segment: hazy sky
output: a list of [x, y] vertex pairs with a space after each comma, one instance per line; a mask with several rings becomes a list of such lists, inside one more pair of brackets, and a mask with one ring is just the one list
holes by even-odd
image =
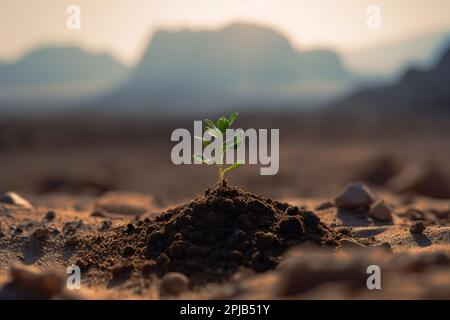
[[[15, 59], [33, 47], [49, 44], [75, 44], [92, 51], [107, 51], [123, 62], [131, 64], [137, 62], [153, 32], [159, 28], [217, 28], [234, 21], [250, 21], [271, 26], [285, 33], [297, 48], [330, 47], [343, 51], [349, 51], [430, 31], [450, 29], [450, 0], [251, 0], [61, 0], [0, 0], [0, 59]], [[66, 28], [67, 15], [66, 10], [71, 3], [81, 7], [81, 30], [71, 31]], [[368, 29], [366, 25], [367, 15], [366, 8], [373, 3], [381, 8], [381, 30], [375, 31]]]

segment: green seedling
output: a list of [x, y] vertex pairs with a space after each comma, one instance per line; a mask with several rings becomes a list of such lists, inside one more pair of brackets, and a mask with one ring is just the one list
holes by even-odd
[[[225, 155], [228, 150], [236, 150], [241, 143], [243, 137], [242, 130], [235, 132], [232, 137], [227, 140], [225, 139], [227, 131], [235, 121], [239, 113], [233, 113], [228, 119], [225, 117], [220, 117], [215, 124], [210, 118], [205, 120], [206, 125], [205, 130], [206, 133], [215, 138], [221, 139], [223, 147], [218, 150], [219, 154], [215, 159], [210, 159], [199, 153], [194, 154], [194, 159], [202, 163], [209, 164], [215, 164], [218, 170], [219, 185], [222, 187], [224, 184], [224, 178], [225, 174], [241, 166], [243, 164], [238, 161], [228, 166], [224, 164], [224, 159]], [[195, 136], [195, 138], [201, 140], [204, 147], [208, 146], [212, 141], [207, 140], [202, 137]]]

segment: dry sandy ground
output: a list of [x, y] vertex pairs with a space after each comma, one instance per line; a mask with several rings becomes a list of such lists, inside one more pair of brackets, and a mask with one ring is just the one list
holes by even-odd
[[[189, 198], [213, 184], [217, 175], [215, 168], [206, 168], [201, 165], [174, 165], [170, 158], [171, 150], [175, 144], [169, 138], [175, 128], [186, 128], [192, 131], [193, 119], [159, 122], [143, 119], [139, 121], [108, 121], [104, 119], [42, 119], [26, 122], [0, 122], [0, 191], [14, 190], [26, 194], [60, 193], [97, 195], [110, 190], [130, 190], [152, 194], [158, 204], [167, 205]], [[280, 151], [279, 172], [272, 176], [260, 176], [260, 165], [246, 165], [231, 174], [232, 182], [247, 190], [272, 198], [287, 197], [332, 197], [347, 183], [356, 180], [382, 186], [395, 192], [394, 187], [388, 184], [390, 178], [418, 166], [427, 168], [428, 162], [450, 182], [449, 148], [450, 130], [447, 119], [435, 119], [426, 121], [422, 118], [408, 121], [404, 119], [392, 118], [372, 122], [368, 119], [321, 119], [305, 115], [259, 114], [240, 115], [235, 125], [239, 128], [280, 128]], [[447, 186], [446, 199], [450, 198], [450, 186]]]
[[[279, 268], [264, 274], [253, 274], [247, 270], [239, 271], [228, 283], [211, 285], [182, 293], [178, 297], [189, 298], [450, 298], [450, 156], [448, 119], [405, 118], [391, 117], [380, 119], [315, 118], [304, 115], [258, 114], [242, 115], [238, 121], [242, 128], [280, 128], [280, 172], [274, 176], [259, 176], [259, 166], [245, 166], [230, 174], [230, 182], [252, 192], [313, 210], [329, 228], [348, 233], [351, 240], [370, 243], [370, 248], [347, 242], [337, 250], [323, 252], [300, 248], [286, 255]], [[67, 266], [77, 262], [76, 239], [85, 235], [94, 236], [118, 228], [126, 228], [128, 223], [155, 217], [165, 209], [190, 200], [213, 183], [217, 175], [213, 169], [200, 166], [176, 166], [170, 162], [170, 133], [177, 128], [191, 128], [193, 119], [159, 122], [143, 120], [123, 121], [60, 119], [40, 119], [33, 121], [0, 123], [0, 191], [14, 190], [33, 204], [32, 210], [2, 203], [0, 207], [0, 281], [5, 284], [0, 297], [11, 297], [14, 292], [20, 297], [38, 288], [47, 287], [47, 293], [37, 289], [36, 296], [63, 297], [160, 299], [160, 279], [143, 279], [143, 285], [130, 281], [116, 282], [82, 277], [82, 290], [64, 290]], [[320, 205], [331, 199], [350, 181], [363, 181], [371, 186], [379, 198], [384, 198], [393, 208], [393, 222], [378, 222], [369, 217], [367, 211], [345, 210]], [[380, 265], [382, 273], [382, 290], [367, 290], [367, 267], [370, 263]], [[424, 221], [427, 229], [421, 234], [413, 234], [408, 230], [415, 221]], [[37, 274], [18, 268], [10, 268], [15, 265], [33, 266], [45, 274]], [[107, 196], [111, 190], [132, 190], [138, 193], [117, 193]], [[55, 269], [62, 277], [47, 273]], [[384, 249], [373, 250], [378, 243]]]
[[[351, 239], [370, 239], [372, 244], [368, 247], [350, 241], [343, 243], [339, 249], [326, 250], [297, 247], [290, 251], [277, 269], [261, 274], [255, 274], [247, 270], [240, 270], [230, 281], [220, 284], [213, 284], [180, 293], [179, 298], [207, 299], [214, 298], [271, 299], [345, 299], [350, 298], [427, 299], [431, 298], [450, 299], [450, 204], [448, 200], [436, 200], [424, 197], [404, 198], [376, 189], [377, 198], [383, 198], [392, 208], [393, 222], [378, 222], [370, 217], [365, 210], [342, 210], [330, 205], [325, 198], [290, 198], [285, 200], [294, 205], [312, 209], [326, 225], [335, 230], [345, 230]], [[19, 297], [36, 297], [84, 298], [159, 299], [161, 280], [155, 279], [144, 286], [136, 286], [130, 281], [115, 283], [82, 277], [81, 290], [65, 290], [65, 272], [68, 265], [75, 262], [76, 248], [67, 244], [75, 236], [98, 233], [125, 226], [136, 219], [153, 218], [163, 210], [147, 194], [113, 193], [99, 198], [61, 195], [29, 197], [34, 208], [25, 208], [11, 204], [0, 203], [0, 279], [4, 286], [0, 294], [2, 298]], [[382, 274], [382, 290], [367, 290], [367, 267], [374, 264], [380, 266]], [[417, 220], [423, 221], [427, 227], [423, 234], [411, 233], [409, 229]], [[34, 266], [38, 271], [29, 271], [16, 267], [11, 273], [11, 266]], [[48, 277], [49, 270], [55, 270], [57, 280]], [[42, 292], [38, 287], [52, 287], [56, 289]], [[35, 283], [30, 286], [22, 286], [23, 282]]]

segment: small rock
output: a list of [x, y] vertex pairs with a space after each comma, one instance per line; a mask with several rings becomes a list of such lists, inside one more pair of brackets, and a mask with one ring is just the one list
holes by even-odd
[[53, 221], [55, 219], [56, 215], [57, 214], [53, 211], [49, 211], [46, 213], [45, 220], [48, 221]]
[[112, 225], [112, 222], [109, 220], [103, 220], [99, 228], [100, 231], [105, 231], [110, 229]]
[[346, 209], [355, 209], [360, 207], [364, 207], [368, 208], [374, 201], [374, 197], [368, 187], [361, 183], [352, 183], [347, 186], [334, 200], [334, 204], [339, 208]]
[[423, 233], [426, 229], [426, 228], [425, 224], [421, 221], [418, 221], [413, 224], [410, 229], [410, 232], [414, 234], [423, 234]]
[[126, 246], [123, 251], [122, 255], [125, 257], [129, 257], [133, 255], [136, 251], [136, 249], [131, 246]]
[[64, 284], [65, 282], [63, 278], [54, 272], [41, 272], [31, 267], [21, 266], [13, 266], [10, 271], [12, 279], [12, 284], [15, 289], [23, 294], [34, 298], [45, 299], [49, 299], [59, 294], [63, 291]]
[[374, 204], [369, 213], [370, 216], [380, 221], [386, 222], [388, 221], [392, 221], [392, 210], [390, 206], [382, 199], [381, 199]]
[[30, 202], [20, 196], [16, 193], [12, 192], [7, 192], [1, 196], [0, 199], [0, 203], [2, 203], [11, 204], [22, 208], [29, 209], [33, 209], [33, 207]]
[[184, 274], [175, 272], [171, 272], [166, 274], [163, 276], [160, 289], [162, 295], [178, 295], [188, 289], [189, 281], [189, 280]]
[[33, 237], [40, 240], [44, 240], [48, 237], [49, 233], [49, 230], [46, 228], [37, 228], [33, 233]]

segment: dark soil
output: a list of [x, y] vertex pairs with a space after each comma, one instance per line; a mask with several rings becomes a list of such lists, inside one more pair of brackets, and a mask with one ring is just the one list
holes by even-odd
[[148, 278], [150, 275], [161, 276], [168, 272], [180, 272], [188, 276], [192, 285], [224, 281], [241, 268], [247, 268], [257, 272], [262, 272], [276, 267], [287, 249], [294, 245], [302, 243], [306, 245], [334, 247], [338, 246], [339, 235], [325, 226], [313, 212], [259, 196], [234, 187], [225, 186], [221, 188], [217, 187], [206, 190], [204, 196], [198, 197], [192, 201], [161, 213], [155, 220], [145, 219], [136, 221], [123, 227], [99, 233], [79, 241], [74, 260], [88, 276], [90, 272], [103, 275], [111, 281], [121, 282], [134, 274]]

